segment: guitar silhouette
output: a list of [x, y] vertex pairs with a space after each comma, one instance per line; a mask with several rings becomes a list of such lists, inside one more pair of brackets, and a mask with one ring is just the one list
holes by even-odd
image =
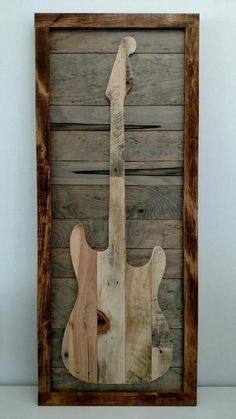
[[158, 303], [158, 289], [165, 270], [165, 254], [162, 248], [158, 246], [154, 247], [151, 258], [146, 265], [139, 267], [130, 266], [126, 261], [125, 198], [124, 123], [124, 106], [125, 96], [132, 87], [133, 79], [129, 56], [135, 52], [137, 42], [131, 37], [124, 37], [121, 41], [107, 87], [106, 94], [110, 101], [110, 162], [109, 195], [109, 245], [105, 251], [96, 251], [87, 244], [83, 225], [76, 225], [71, 233], [70, 248], [72, 263], [78, 283], [78, 295], [65, 330], [62, 346], [62, 359], [67, 370], [76, 378], [91, 383], [118, 384], [127, 383], [131, 384], [149, 382], [159, 377], [167, 371], [171, 364], [173, 346], [167, 322]]

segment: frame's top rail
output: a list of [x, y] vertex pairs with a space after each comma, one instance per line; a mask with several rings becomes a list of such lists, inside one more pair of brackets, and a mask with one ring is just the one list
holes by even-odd
[[184, 28], [199, 21], [199, 14], [150, 14], [140, 13], [136, 14], [124, 13], [118, 13], [114, 14], [106, 13], [96, 13], [92, 14], [86, 13], [64, 13], [60, 14], [56, 13], [35, 13], [35, 27], [62, 28], [123, 28], [161, 28], [159, 27], [168, 28], [175, 27]]

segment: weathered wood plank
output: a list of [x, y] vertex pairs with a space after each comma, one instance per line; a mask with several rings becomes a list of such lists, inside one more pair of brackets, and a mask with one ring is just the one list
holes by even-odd
[[169, 369], [172, 359], [172, 350], [173, 346], [169, 331], [168, 325], [159, 305], [158, 292], [160, 284], [165, 270], [166, 262], [165, 253], [161, 247], [157, 246], [153, 249], [151, 258], [147, 264], [141, 267], [134, 267], [127, 264], [126, 269], [126, 370], [126, 383], [136, 383], [147, 382], [160, 377]]
[[185, 46], [186, 50], [185, 93], [186, 102], [185, 119], [185, 142], [184, 153], [185, 157], [184, 170], [184, 206], [183, 210], [184, 232], [184, 247], [185, 251], [184, 268], [184, 284], [185, 306], [185, 321], [184, 350], [185, 354], [184, 377], [184, 383], [183, 387], [185, 392], [191, 392], [196, 394], [197, 388], [197, 369], [198, 305], [198, 129], [199, 85], [199, 23], [197, 21], [190, 26], [186, 30]]
[[[184, 106], [129, 106], [125, 106], [125, 127], [142, 127], [147, 129], [149, 128], [159, 130], [183, 130]], [[76, 124], [76, 126], [84, 127], [89, 126], [90, 131], [93, 125], [97, 129], [100, 125], [102, 130], [109, 129], [109, 123], [110, 119], [109, 110], [109, 106], [58, 106], [50, 106], [52, 128], [53, 128], [65, 125], [71, 124]]]
[[132, 79], [129, 58], [136, 50], [136, 42], [134, 38], [130, 37], [126, 37], [121, 40], [106, 89], [106, 96], [110, 101], [110, 160], [109, 173], [110, 177], [109, 184], [109, 242], [108, 247], [105, 251], [97, 253], [97, 276], [98, 280], [97, 291], [97, 299], [99, 312], [108, 319], [109, 326], [105, 332], [98, 334], [97, 340], [98, 354], [98, 382], [107, 384], [120, 383], [126, 383], [126, 353], [125, 338], [126, 324], [125, 320], [126, 302], [125, 296], [126, 268], [125, 224], [126, 220], [125, 207], [125, 184], [124, 145], [124, 103], [126, 95], [132, 87]]
[[[105, 95], [105, 91], [109, 78], [115, 55], [111, 54], [52, 54], [50, 57], [50, 101], [51, 105], [107, 105], [107, 99]], [[184, 54], [145, 54], [135, 55], [131, 58], [134, 81], [134, 86], [127, 97], [126, 101], [126, 105], [146, 105], [150, 106], [167, 105], [183, 105], [184, 101]]]
[[[68, 248], [60, 248], [56, 249], [52, 249], [52, 275], [55, 277], [73, 277], [74, 275], [69, 250]], [[165, 251], [167, 259], [167, 264], [165, 273], [164, 277], [182, 278], [183, 272], [183, 250], [176, 250], [166, 249]], [[134, 266], [141, 266], [148, 262], [151, 256], [152, 250], [151, 248], [149, 249], [127, 249], [127, 259], [128, 263]]]
[[97, 383], [97, 252], [88, 246], [85, 238], [83, 226], [75, 226], [71, 234], [70, 241], [70, 251], [72, 263], [79, 289], [79, 295], [76, 299], [76, 302], [68, 320], [63, 339], [62, 348], [62, 358], [65, 366], [72, 375], [77, 378], [90, 383]]
[[[179, 163], [183, 161], [183, 132], [179, 131], [130, 131], [125, 133], [125, 159], [126, 163], [132, 161], [140, 162], [165, 161], [178, 161]], [[90, 162], [100, 162], [109, 161], [109, 132], [103, 131], [93, 132], [95, 131], [52, 131], [51, 136], [51, 144], [52, 148], [51, 153], [52, 160], [59, 160], [68, 161], [72, 160]]]
[[[183, 173], [183, 162], [173, 161], [138, 162], [137, 162], [132, 161], [124, 163], [126, 175], [133, 176], [138, 176], [141, 174], [145, 176], [181, 176]], [[88, 162], [72, 161], [53, 161], [52, 165], [53, 173], [53, 177], [71, 177], [82, 174], [98, 174], [109, 175], [109, 162], [104, 161], [98, 162], [94, 162], [86, 161]]]
[[[182, 222], [179, 220], [127, 220], [126, 225], [126, 248], [142, 248], [151, 249], [155, 246], [158, 245], [166, 249], [182, 249]], [[57, 248], [69, 247], [69, 241], [71, 232], [75, 225], [81, 223], [85, 226], [86, 240], [90, 246], [97, 249], [105, 249], [108, 245], [108, 220], [89, 220], [69, 219], [52, 219], [52, 247]]]
[[37, 301], [38, 343], [38, 386], [40, 392], [46, 392], [50, 391], [51, 381], [51, 365], [50, 326], [51, 264], [51, 248], [50, 244], [51, 234], [51, 175], [49, 149], [50, 139], [49, 98], [49, 32], [47, 28], [38, 28], [35, 33], [36, 49], [36, 125], [37, 148], [37, 175], [38, 197], [38, 297]]
[[[64, 177], [52, 177], [52, 184], [55, 185], [108, 185], [109, 181], [109, 176], [100, 174], [75, 174], [69, 170], [68, 174], [72, 176]], [[183, 178], [180, 176], [155, 176], [136, 175], [132, 176], [126, 176], [125, 180], [125, 184], [131, 186], [139, 185], [142, 186], [167, 186], [167, 185], [171, 186], [176, 185], [180, 186], [183, 185]]]
[[163, 13], [159, 14], [149, 13], [91, 13], [35, 13], [35, 27], [66, 28], [74, 29], [83, 28], [87, 29], [92, 28], [98, 29], [99, 28], [120, 28], [118, 29], [125, 28], [133, 28], [137, 29], [144, 28], [152, 28], [156, 29], [165, 28], [171, 29], [176, 28], [184, 28], [189, 25], [199, 21], [199, 14], [167, 14]]
[[[95, 162], [90, 163], [69, 161], [54, 161], [52, 165], [52, 184], [57, 185], [109, 185], [109, 163]], [[181, 186], [183, 184], [182, 167], [178, 162], [166, 162], [166, 164], [162, 162], [139, 164], [130, 162], [126, 164], [126, 171], [125, 184], [128, 185], [158, 186], [177, 185]]]
[[[75, 278], [67, 278], [53, 278], [52, 283], [52, 310], [51, 314], [52, 318], [52, 328], [65, 328], [76, 299], [78, 291], [77, 282]], [[159, 291], [159, 301], [161, 309], [167, 321], [170, 328], [182, 328], [183, 318], [183, 298], [182, 279], [172, 278], [164, 278], [161, 283]]]
[[153, 250], [152, 256], [148, 266], [151, 265], [151, 271], [149, 276], [152, 278], [151, 287], [151, 305], [152, 323], [151, 327], [152, 333], [152, 344], [151, 367], [151, 377], [153, 381], [167, 372], [171, 365], [173, 356], [173, 345], [172, 336], [171, 336], [168, 323], [160, 306], [159, 295], [160, 282], [164, 274], [166, 266], [166, 255], [162, 247], [156, 246]]
[[65, 368], [52, 368], [52, 386], [53, 390], [81, 390], [85, 391], [85, 392], [89, 390], [94, 391], [109, 390], [107, 391], [117, 390], [121, 389], [125, 391], [139, 391], [137, 390], [146, 391], [158, 391], [162, 392], [171, 391], [180, 391], [182, 387], [182, 368], [173, 368], [168, 369], [167, 373], [158, 379], [151, 382], [151, 383], [135, 385], [134, 384], [128, 385], [129, 384], [115, 385], [116, 384], [111, 385], [99, 384], [99, 385], [88, 383], [83, 382], [74, 378], [73, 376], [69, 374]]
[[[182, 367], [183, 363], [183, 329], [179, 328], [170, 329], [170, 331], [173, 341], [174, 348], [173, 353], [173, 357], [171, 367]], [[64, 331], [64, 329], [60, 328], [53, 328], [52, 331], [52, 367], [57, 368], [62, 368], [64, 367], [61, 355], [61, 350], [62, 342]]]
[[117, 51], [121, 39], [125, 36], [133, 36], [137, 42], [137, 53], [184, 53], [184, 29], [138, 29], [134, 30], [126, 29], [101, 29], [95, 30], [83, 29], [81, 30], [77, 29], [73, 31], [63, 30], [56, 30], [50, 31], [50, 53], [113, 53]]
[[[140, 186], [126, 186], [126, 216], [130, 219], [182, 219], [182, 186], [176, 186], [144, 187]], [[54, 218], [82, 218], [99, 219], [108, 217], [108, 212], [109, 190], [107, 186], [93, 186], [89, 185], [85, 186], [65, 186], [53, 185], [52, 190], [52, 213]]]

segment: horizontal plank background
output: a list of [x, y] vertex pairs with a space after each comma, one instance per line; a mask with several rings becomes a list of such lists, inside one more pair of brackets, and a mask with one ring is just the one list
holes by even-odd
[[[104, 88], [108, 83], [111, 69], [115, 59], [116, 54], [53, 54], [50, 61], [51, 81], [51, 104], [60, 105], [90, 105], [91, 101], [95, 105], [106, 105], [109, 103], [104, 92]], [[134, 81], [133, 87], [125, 102], [128, 105], [135, 105], [139, 102], [143, 105], [175, 105], [183, 104], [184, 74], [184, 54], [135, 54], [130, 60], [132, 65]], [[156, 79], [156, 73], [158, 73], [159, 84], [155, 83]], [[79, 82], [83, 78], [83, 85]]]
[[[176, 106], [143, 106], [131, 105], [129, 106], [125, 106], [125, 126], [136, 128], [139, 127], [148, 129], [171, 130], [183, 130], [184, 111], [184, 107], [180, 105]], [[51, 121], [54, 128], [60, 127], [65, 128], [69, 125], [77, 125], [78, 127], [90, 129], [93, 125], [95, 129], [98, 127], [109, 129], [110, 111], [109, 106], [99, 106], [89, 105], [85, 106], [65, 105], [53, 105], [50, 107]]]
[[[166, 165], [168, 161], [173, 162], [177, 161], [180, 166], [183, 161], [183, 131], [128, 131], [125, 137], [125, 162], [150, 162], [164, 161]], [[73, 161], [88, 162], [89, 155], [89, 162], [109, 162], [109, 132], [105, 131], [101, 131], [94, 133], [94, 131], [52, 131], [51, 140], [53, 160]], [[70, 145], [68, 148], [68, 141]]]
[[[166, 249], [182, 249], [182, 220], [127, 220], [126, 225], [126, 245], [128, 249], [142, 248], [151, 249], [157, 244]], [[108, 245], [108, 220], [98, 219], [91, 220], [69, 219], [63, 218], [65, 219], [54, 219], [52, 230], [52, 244], [54, 248], [64, 248], [68, 247], [71, 232], [76, 224], [83, 223], [85, 230], [86, 238], [91, 247], [98, 249], [105, 249]]]
[[176, 53], [174, 54], [184, 53], [184, 30], [176, 29], [142, 29], [138, 30], [120, 29], [97, 29], [96, 31], [84, 29], [82, 30], [58, 30], [51, 30], [50, 37], [51, 37], [50, 50], [51, 54], [56, 53], [116, 53], [120, 43], [120, 40], [125, 36], [133, 36], [136, 40], [137, 44], [136, 55], [142, 53]]
[[[54, 390], [72, 389], [81, 390], [112, 390], [121, 389], [134, 390], [181, 391], [183, 374], [183, 253], [182, 222], [183, 200], [183, 135], [184, 113], [184, 31], [180, 29], [142, 30], [103, 30], [84, 30], [51, 30], [50, 35], [50, 93], [52, 184], [52, 339], [52, 384]], [[125, 385], [95, 385], [87, 384], [73, 378], [64, 368], [60, 354], [63, 333], [78, 292], [69, 251], [69, 240], [72, 229], [77, 224], [84, 224], [88, 244], [99, 251], [108, 247], [109, 153], [109, 102], [105, 96], [106, 87], [120, 40], [127, 35], [134, 36], [137, 42], [137, 51], [131, 58], [135, 84], [126, 98], [125, 105], [126, 215], [127, 219], [126, 228], [127, 262], [135, 266], [141, 266], [149, 260], [154, 246], [159, 245], [164, 248], [167, 260], [166, 270], [159, 291], [159, 302], [169, 324], [174, 344], [173, 362], [168, 372], [162, 377], [149, 384], [133, 386]]]

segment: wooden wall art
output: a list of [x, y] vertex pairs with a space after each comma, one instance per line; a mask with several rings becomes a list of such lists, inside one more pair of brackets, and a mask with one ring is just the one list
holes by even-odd
[[36, 93], [38, 184], [38, 346], [39, 368], [39, 405], [196, 405], [197, 377], [197, 217], [198, 109], [198, 15], [132, 14], [36, 14]]

